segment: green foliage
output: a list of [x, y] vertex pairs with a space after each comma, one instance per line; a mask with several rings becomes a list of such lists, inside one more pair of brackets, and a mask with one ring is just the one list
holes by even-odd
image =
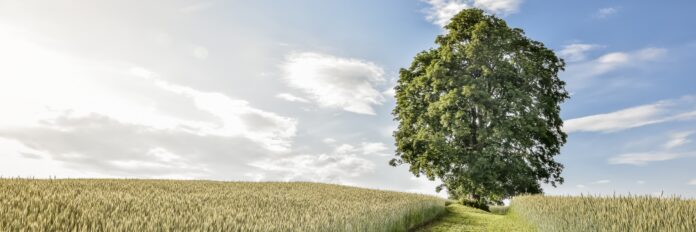
[[433, 219], [445, 211], [443, 199], [425, 195], [383, 191], [316, 183], [262, 183], [194, 181], [142, 180], [47, 180], [0, 179], [0, 231], [301, 231], [406, 231]]
[[537, 225], [541, 231], [561, 232], [566, 231], [671, 231], [675, 232], [684, 231], [696, 231], [696, 200], [685, 200], [675, 197], [661, 198], [646, 196], [622, 196], [600, 197], [585, 196], [573, 197], [531, 195], [515, 197], [511, 204], [511, 210], [527, 220], [531, 223]]
[[560, 174], [564, 166], [553, 160], [566, 140], [566, 134], [561, 130], [563, 122], [559, 115], [561, 103], [569, 97], [564, 88], [565, 83], [558, 78], [558, 73], [563, 70], [564, 62], [541, 43], [527, 38], [521, 29], [511, 28], [502, 20], [476, 9], [468, 9], [458, 13], [446, 27], [447, 33], [436, 38], [437, 47], [417, 54], [409, 68], [401, 69], [398, 83], [395, 89], [397, 104], [393, 113], [399, 125], [394, 134], [396, 140], [397, 158], [390, 161], [390, 165], [409, 164], [411, 172], [417, 176], [424, 175], [431, 179], [440, 178], [444, 184], [437, 189], [447, 188], [449, 194], [456, 198], [467, 197], [498, 203], [504, 198], [523, 193], [541, 193], [540, 181], [554, 186], [564, 181]]
[[431, 232], [466, 231], [505, 232], [536, 231], [535, 228], [513, 213], [502, 215], [493, 214], [482, 210], [465, 206], [458, 204], [452, 204], [447, 206], [448, 213], [442, 218], [441, 218], [429, 225], [416, 231], [423, 232], [429, 231]]

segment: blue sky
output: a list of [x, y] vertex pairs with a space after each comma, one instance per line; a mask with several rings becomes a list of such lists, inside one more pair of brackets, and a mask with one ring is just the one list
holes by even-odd
[[693, 62], [696, 57], [696, 21], [692, 19], [696, 1], [536, 1], [532, 0], [250, 1], [26, 1], [0, 0], [0, 115], [0, 176], [66, 177], [167, 178], [262, 181], [317, 181], [413, 192], [434, 193], [435, 182], [411, 177], [406, 168], [387, 166], [393, 152], [392, 129], [393, 88], [399, 68], [408, 66], [416, 53], [434, 46], [433, 41], [454, 11], [477, 6], [506, 20], [510, 26], [522, 28], [529, 37], [542, 42], [567, 61], [566, 71], [560, 75], [573, 97], [561, 106], [569, 139], [558, 160], [566, 166], [564, 186], [544, 189], [551, 194], [665, 193], [696, 197], [696, 142], [696, 85]]

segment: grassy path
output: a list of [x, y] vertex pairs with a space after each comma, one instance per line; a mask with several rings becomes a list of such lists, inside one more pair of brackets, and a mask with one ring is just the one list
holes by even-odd
[[440, 219], [416, 231], [419, 232], [439, 232], [462, 231], [520, 231], [536, 231], [533, 227], [513, 213], [509, 213], [506, 215], [498, 215], [485, 211], [457, 204], [452, 204], [447, 207], [448, 213]]

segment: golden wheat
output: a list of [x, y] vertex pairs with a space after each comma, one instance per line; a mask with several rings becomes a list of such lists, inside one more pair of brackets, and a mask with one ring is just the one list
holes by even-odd
[[551, 196], [532, 195], [515, 197], [512, 201], [510, 210], [536, 225], [542, 231], [562, 232], [567, 231], [648, 231], [652, 232], [663, 231], [677, 232], [682, 231], [696, 232], [696, 200], [686, 200], [675, 197], [625, 196], [615, 196], [601, 197], [585, 196], [573, 197]]
[[116, 180], [108, 179], [54, 180], [0, 179], [0, 231], [403, 231], [428, 221], [444, 212], [444, 200], [431, 196], [313, 183], [285, 183], [273, 182], [259, 183], [237, 182], [154, 180]]

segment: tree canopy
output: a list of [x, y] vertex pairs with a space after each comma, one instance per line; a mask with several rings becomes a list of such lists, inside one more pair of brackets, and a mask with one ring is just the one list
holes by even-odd
[[409, 68], [401, 69], [396, 91], [396, 106], [392, 113], [399, 125], [394, 134], [396, 141], [396, 158], [390, 161], [391, 165], [409, 164], [411, 172], [417, 176], [424, 175], [431, 179], [440, 179], [443, 183], [437, 190], [446, 188], [452, 197], [470, 196], [485, 201], [499, 202], [504, 198], [523, 193], [542, 193], [541, 182], [556, 186], [564, 181], [560, 174], [564, 166], [554, 160], [568, 136], [562, 131], [563, 122], [560, 116], [560, 104], [569, 97], [564, 87], [565, 83], [557, 77], [564, 68], [565, 63], [541, 43], [528, 38], [520, 28], [509, 28], [505, 21], [476, 9], [466, 9], [457, 14], [445, 28], [447, 33], [436, 37], [436, 47], [417, 54]]

